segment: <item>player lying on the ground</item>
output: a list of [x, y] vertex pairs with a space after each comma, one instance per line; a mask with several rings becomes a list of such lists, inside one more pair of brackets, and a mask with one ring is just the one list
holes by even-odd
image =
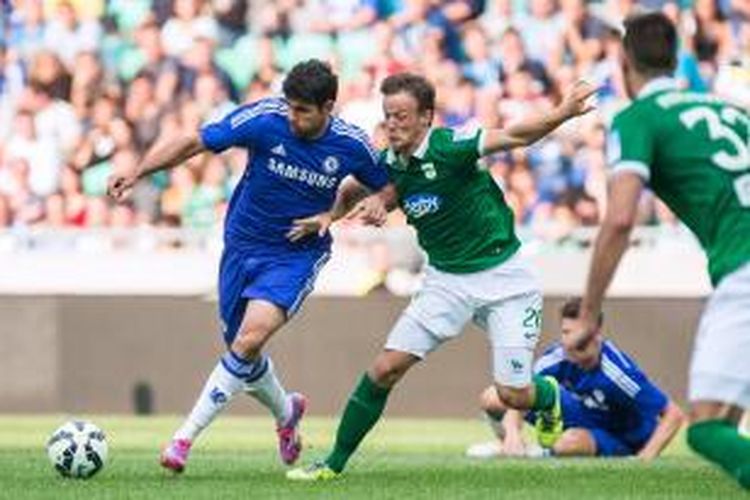
[[[204, 126], [198, 131], [154, 147], [145, 157], [136, 172], [118, 173], [110, 179], [109, 194], [118, 200], [124, 198], [137, 181], [158, 170], [174, 167], [202, 152], [220, 153], [233, 146], [250, 151], [245, 172], [233, 193], [224, 223], [224, 247], [219, 270], [219, 307], [227, 351], [218, 360], [192, 410], [161, 456], [161, 465], [178, 473], [185, 467], [192, 444], [199, 435], [238, 393], [247, 393], [267, 407], [276, 419], [281, 460], [288, 464], [296, 460], [302, 448], [297, 426], [305, 410], [306, 400], [301, 394], [288, 394], [278, 378], [270, 358], [263, 353], [264, 346], [300, 307], [329, 255], [332, 238], [326, 233], [297, 234], [294, 222], [332, 208], [343, 178], [351, 175], [366, 186], [385, 195], [390, 191], [387, 175], [363, 131], [331, 114], [337, 94], [337, 78], [328, 65], [320, 61], [310, 60], [294, 66], [283, 82], [284, 98], [269, 98], [241, 106], [221, 120]], [[180, 362], [179, 346], [175, 346], [175, 356], [164, 363]], [[358, 206], [367, 214], [367, 199]]]
[[[585, 84], [578, 84], [550, 114], [508, 128], [459, 133], [450, 129], [432, 126], [435, 107], [435, 89], [423, 76], [399, 74], [386, 78], [381, 85], [386, 127], [390, 148], [383, 155], [401, 207], [416, 230], [421, 247], [427, 252], [429, 262], [423, 287], [400, 317], [390, 333], [384, 349], [360, 380], [344, 410], [337, 433], [334, 448], [325, 460], [308, 468], [290, 471], [287, 477], [294, 480], [325, 480], [337, 476], [363, 439], [380, 418], [391, 389], [408, 370], [445, 342], [459, 336], [467, 322], [473, 320], [485, 329], [492, 346], [493, 376], [500, 398], [510, 407], [554, 413], [558, 385], [544, 378], [531, 379], [533, 352], [539, 334], [542, 299], [538, 283], [530, 268], [518, 254], [520, 243], [514, 232], [512, 213], [501, 191], [487, 171], [477, 167], [478, 158], [500, 150], [525, 146], [539, 139], [567, 120], [591, 109], [586, 101], [595, 89]], [[556, 415], [550, 415], [548, 421], [554, 423]]]
[[557, 456], [621, 456], [634, 455], [647, 460], [655, 458], [673, 438], [685, 420], [682, 410], [655, 385], [632, 359], [601, 334], [601, 316], [599, 324], [600, 331], [584, 350], [571, 349], [572, 336], [580, 310], [580, 299], [569, 299], [561, 309], [561, 339], [545, 351], [535, 364], [535, 375], [554, 377], [560, 385], [560, 400], [563, 429], [544, 443], [525, 442], [523, 434], [524, 420], [535, 425], [539, 416], [533, 412], [521, 412], [507, 408], [498, 397], [492, 386], [481, 394], [481, 404], [498, 439], [490, 442], [473, 445], [467, 451], [467, 455], [478, 458], [488, 458], [496, 456], [541, 456], [551, 454]]
[[750, 489], [750, 440], [738, 433], [738, 423], [743, 411], [750, 408], [750, 116], [747, 111], [726, 103], [714, 96], [681, 91], [671, 78], [677, 62], [678, 39], [676, 29], [666, 16], [655, 12], [628, 19], [625, 24], [623, 67], [626, 87], [634, 101], [615, 117], [609, 144], [609, 160], [613, 167], [606, 213], [595, 243], [589, 275], [582, 305], [576, 345], [581, 348], [594, 336], [603, 298], [620, 260], [628, 245], [643, 188], [647, 184], [697, 237], [708, 256], [708, 269], [714, 289], [701, 318], [691, 363], [689, 384], [690, 424], [687, 434], [690, 447], [708, 460], [720, 466], [744, 488]]

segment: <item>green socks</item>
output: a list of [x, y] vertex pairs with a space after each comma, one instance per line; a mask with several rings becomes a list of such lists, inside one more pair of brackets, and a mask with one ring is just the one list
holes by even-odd
[[728, 421], [722, 420], [709, 420], [689, 425], [687, 439], [690, 447], [705, 458], [721, 467], [741, 484], [743, 488], [750, 489], [750, 439], [740, 435], [735, 425]]
[[544, 377], [538, 375], [533, 378], [532, 382], [535, 388], [535, 399], [530, 410], [539, 411], [551, 410], [555, 405], [558, 391], [554, 384]]
[[389, 388], [383, 388], [374, 384], [366, 373], [364, 374], [349, 399], [342, 415], [337, 432], [334, 449], [325, 460], [327, 465], [336, 472], [342, 472], [349, 458], [354, 452], [360, 443], [379, 419], [385, 406], [390, 390]]

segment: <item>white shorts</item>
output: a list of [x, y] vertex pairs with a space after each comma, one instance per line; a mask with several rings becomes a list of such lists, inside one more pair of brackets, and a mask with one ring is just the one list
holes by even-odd
[[709, 299], [701, 318], [691, 361], [689, 397], [689, 401], [721, 402], [750, 409], [750, 264], [747, 264], [724, 278]]
[[541, 328], [542, 298], [538, 281], [525, 261], [517, 254], [509, 260], [493, 268], [475, 273], [461, 274], [445, 273], [428, 266], [423, 287], [413, 298], [390, 332], [385, 348], [409, 353], [422, 358], [448, 340], [458, 337], [470, 319], [476, 324], [487, 332], [492, 349], [493, 371], [495, 382], [512, 387], [524, 387], [531, 384], [533, 353], [539, 338]]

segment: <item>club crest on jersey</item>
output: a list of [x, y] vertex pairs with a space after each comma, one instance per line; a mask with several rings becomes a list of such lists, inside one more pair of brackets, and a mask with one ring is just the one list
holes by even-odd
[[333, 156], [329, 156], [324, 159], [323, 165], [323, 171], [328, 174], [331, 175], [338, 171], [339, 167], [339, 162], [337, 158]]
[[404, 210], [412, 218], [417, 219], [429, 214], [437, 212], [440, 208], [442, 203], [441, 197], [437, 195], [421, 193], [419, 194], [411, 195], [404, 200]]

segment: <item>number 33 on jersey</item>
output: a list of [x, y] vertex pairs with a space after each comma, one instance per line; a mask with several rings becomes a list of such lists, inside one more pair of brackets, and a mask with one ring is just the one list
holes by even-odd
[[709, 273], [715, 286], [723, 277], [750, 259], [750, 116], [745, 112], [726, 103], [714, 96], [677, 90], [671, 79], [656, 79], [642, 90], [634, 102], [615, 117], [608, 145], [609, 161], [615, 171], [631, 171], [641, 176], [651, 188], [696, 235], [709, 257]]

